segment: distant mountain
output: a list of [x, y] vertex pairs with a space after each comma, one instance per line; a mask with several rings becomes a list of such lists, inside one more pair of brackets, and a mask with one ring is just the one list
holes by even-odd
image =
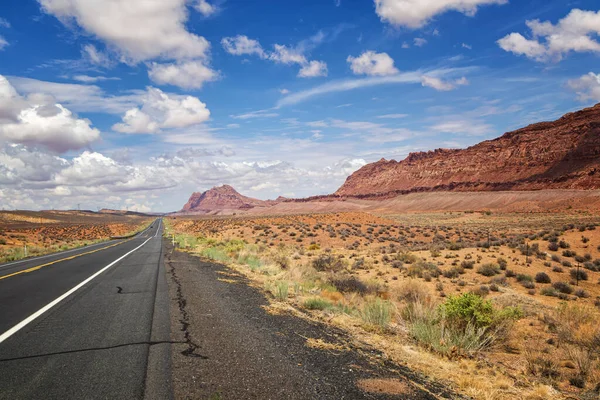
[[332, 197], [368, 197], [388, 194], [435, 190], [444, 191], [470, 191], [562, 189], [600, 189], [600, 104], [593, 107], [565, 115], [557, 121], [539, 123], [508, 133], [496, 139], [482, 142], [466, 149], [458, 150], [442, 149], [426, 152], [412, 153], [402, 161], [388, 161], [384, 159], [367, 165], [352, 174]]
[[224, 185], [219, 187], [215, 187], [202, 193], [198, 192], [193, 193], [182, 209], [183, 212], [208, 212], [224, 210], [248, 210], [257, 207], [266, 207], [275, 204], [275, 201], [265, 201], [244, 196], [239, 193], [232, 187], [228, 185]]

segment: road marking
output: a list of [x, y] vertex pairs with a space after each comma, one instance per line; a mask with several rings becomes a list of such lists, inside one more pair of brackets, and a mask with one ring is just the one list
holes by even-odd
[[0, 276], [0, 280], [6, 279], [21, 274], [33, 272], [38, 270], [44, 267], [52, 265], [60, 262], [69, 260], [73, 259], [100, 251], [125, 243], [133, 239], [129, 239], [124, 241], [116, 243], [112, 245], [101, 248], [94, 250], [78, 254], [68, 257], [57, 260], [44, 264], [33, 267], [2, 276]]
[[160, 230], [160, 226], [161, 226], [162, 219], [159, 219], [158, 226], [156, 233], [154, 236], [156, 238]]
[[24, 327], [55, 306], [72, 294], [91, 281], [99, 275], [117, 263], [146, 244], [151, 239], [149, 238], [143, 243], [103, 268], [85, 280], [45, 306], [5, 332], [0, 337], [0, 344], [9, 338]]

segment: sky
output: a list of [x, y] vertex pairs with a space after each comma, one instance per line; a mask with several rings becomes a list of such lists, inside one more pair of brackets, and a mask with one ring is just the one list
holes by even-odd
[[89, 209], [110, 208], [162, 212], [180, 210], [191, 193], [228, 183], [244, 194], [255, 198], [300, 197], [333, 193], [357, 168], [382, 158], [401, 160], [411, 152], [447, 148], [463, 148], [532, 123], [555, 119], [564, 114], [600, 102], [600, 5], [597, 0], [254, 0], [7, 0], [0, 2], [0, 202], [3, 209]]

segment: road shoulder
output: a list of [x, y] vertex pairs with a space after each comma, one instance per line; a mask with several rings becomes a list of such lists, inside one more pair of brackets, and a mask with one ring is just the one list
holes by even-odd
[[170, 299], [173, 387], [175, 398], [220, 399], [430, 399], [459, 397], [405, 367], [392, 364], [373, 348], [352, 344], [345, 333], [338, 329], [286, 313], [272, 315], [265, 310], [269, 303], [261, 292], [248, 285], [247, 279], [223, 265], [205, 262], [184, 252], [175, 251], [167, 241], [165, 261]]

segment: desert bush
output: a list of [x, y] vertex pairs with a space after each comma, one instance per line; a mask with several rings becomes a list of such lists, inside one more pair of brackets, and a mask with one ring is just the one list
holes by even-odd
[[570, 247], [570, 245], [566, 242], [562, 240], [560, 241], [559, 242], [559, 247], [563, 249], [566, 249]]
[[559, 266], [553, 266], [552, 269], [553, 272], [562, 273], [563, 271], [563, 269]]
[[511, 270], [506, 270], [505, 273], [505, 277], [509, 278], [511, 277], [515, 277], [517, 275], [516, 272], [515, 272]]
[[499, 266], [501, 270], [506, 270], [508, 264], [507, 260], [501, 257], [498, 257], [496, 261]]
[[529, 275], [525, 274], [518, 274], [516, 277], [516, 278], [519, 283], [528, 282], [533, 282], [533, 277]]
[[396, 255], [396, 259], [406, 264], [411, 264], [416, 262], [417, 258], [414, 254], [406, 252], [404, 252]]
[[455, 266], [447, 270], [443, 271], [442, 275], [447, 278], [456, 278], [460, 276], [462, 274], [464, 274], [464, 269], [460, 267]]
[[346, 266], [345, 261], [337, 257], [332, 254], [328, 253], [329, 254], [323, 254], [318, 257], [312, 261], [312, 266], [318, 271], [324, 271], [337, 272], [343, 270]]
[[408, 275], [412, 277], [417, 277], [431, 280], [432, 277], [435, 278], [439, 277], [441, 275], [441, 271], [436, 264], [426, 262], [422, 260], [420, 260], [415, 263], [409, 266], [408, 271]]
[[558, 292], [555, 288], [551, 287], [545, 287], [541, 289], [540, 293], [545, 296], [557, 297], [558, 296]]
[[353, 276], [344, 276], [340, 277], [334, 277], [329, 280], [330, 284], [334, 286], [339, 292], [343, 293], [347, 293], [354, 292], [363, 295], [367, 294], [371, 291], [369, 287], [363, 282], [357, 278]]
[[316, 297], [315, 298], [311, 298], [304, 301], [303, 305], [306, 309], [313, 310], [324, 310], [329, 309], [333, 307], [333, 304], [327, 300], [322, 298]]
[[588, 272], [582, 269], [571, 269], [570, 271], [570, 275], [572, 279], [578, 280], [582, 280], [587, 281], [588, 279]]
[[574, 294], [578, 297], [581, 298], [587, 298], [591, 296], [583, 289], [577, 289]]
[[273, 258], [274, 263], [282, 269], [285, 270], [289, 269], [291, 262], [289, 258], [285, 254], [279, 253], [278, 253]]
[[391, 320], [393, 313], [393, 307], [390, 302], [379, 298], [376, 298], [369, 300], [365, 303], [361, 312], [361, 317], [365, 323], [382, 328], [387, 327]]
[[564, 282], [557, 282], [553, 283], [552, 287], [560, 292], [560, 293], [569, 294], [573, 293], [573, 289], [568, 283]]
[[576, 256], [576, 252], [571, 250], [564, 250], [562, 253], [563, 256], [566, 257], [574, 257]]
[[398, 292], [398, 299], [410, 303], [420, 302], [421, 303], [425, 303], [430, 301], [430, 293], [426, 285], [419, 281], [413, 279], [405, 282], [399, 287]]
[[465, 269], [473, 269], [475, 264], [475, 262], [473, 261], [469, 261], [465, 260], [461, 262], [461, 267]]
[[559, 250], [559, 246], [558, 243], [554, 243], [552, 242], [548, 244], [548, 249], [551, 251], [557, 251]]
[[572, 267], [572, 263], [571, 262], [567, 260], [563, 260], [561, 264], [563, 266], [568, 268]]
[[489, 277], [496, 275], [500, 273], [500, 269], [498, 265], [496, 264], [489, 263], [481, 266], [477, 269], [477, 273]]
[[547, 274], [543, 272], [540, 272], [535, 275], [535, 281], [538, 283], [551, 283], [551, 279]]
[[561, 262], [561, 258], [558, 255], [554, 254], [551, 256], [551, 260], [555, 262]]

